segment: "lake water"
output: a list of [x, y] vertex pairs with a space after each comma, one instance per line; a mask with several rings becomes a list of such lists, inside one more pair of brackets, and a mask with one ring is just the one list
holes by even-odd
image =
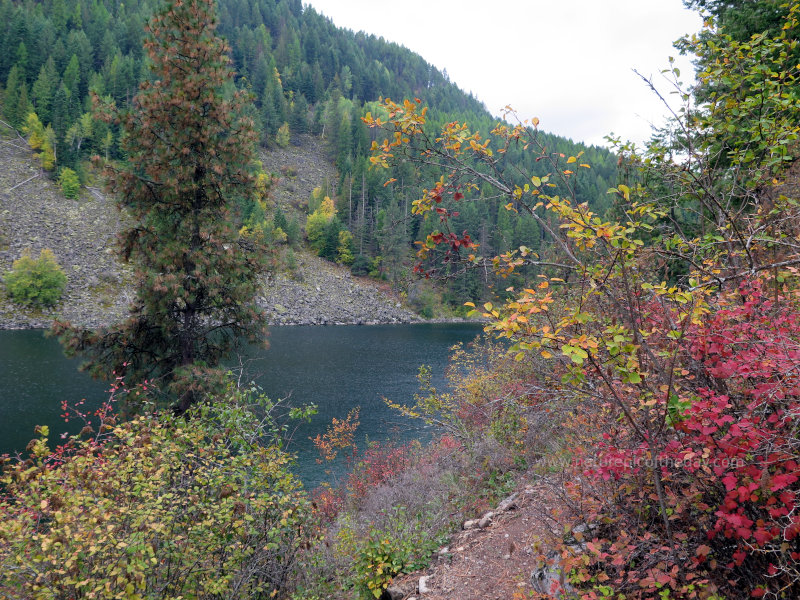
[[[441, 388], [450, 348], [457, 343], [470, 341], [481, 331], [479, 326], [468, 324], [417, 324], [409, 325], [317, 327], [271, 327], [269, 350], [250, 350], [247, 365], [250, 380], [255, 380], [272, 399], [289, 397], [292, 405], [316, 403], [320, 410], [310, 424], [303, 425], [295, 432], [290, 449], [298, 453], [297, 472], [310, 488], [326, 477], [308, 438], [324, 432], [333, 417], [344, 418], [352, 407], [359, 406], [361, 426], [357, 435], [362, 447], [365, 436], [372, 440], [424, 438], [428, 435], [418, 422], [409, 422], [385, 406], [383, 396], [400, 403], [410, 403], [418, 389], [417, 374], [419, 366], [424, 364], [432, 366], [434, 385]], [[32, 437], [35, 425], [49, 425], [52, 439], [69, 428], [60, 417], [62, 399], [74, 404], [85, 398], [85, 407], [95, 407], [107, 397], [108, 385], [77, 371], [78, 361], [64, 358], [57, 340], [45, 338], [40, 330], [0, 331], [0, 454], [22, 452]]]

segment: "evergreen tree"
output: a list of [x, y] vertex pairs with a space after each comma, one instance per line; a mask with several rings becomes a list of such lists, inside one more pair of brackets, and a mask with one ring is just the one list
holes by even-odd
[[53, 58], [49, 57], [46, 63], [41, 67], [37, 78], [33, 85], [32, 92], [32, 98], [35, 110], [40, 117], [44, 122], [50, 122], [51, 112], [51, 105], [58, 81], [58, 77]]
[[262, 253], [247, 250], [231, 225], [228, 208], [238, 196], [254, 197], [256, 193], [252, 170], [256, 134], [251, 120], [241, 117], [248, 97], [231, 89], [232, 76], [226, 45], [216, 34], [215, 0], [188, 0], [169, 4], [151, 19], [145, 46], [151, 62], [151, 77], [141, 85], [133, 109], [117, 112], [108, 107], [105, 118], [118, 121], [125, 132], [123, 147], [129, 158], [125, 164], [108, 169], [110, 187], [136, 222], [123, 236], [123, 257], [137, 262], [137, 294], [130, 317], [122, 323], [95, 332], [77, 331], [62, 322], [55, 326], [70, 352], [84, 352], [89, 358], [88, 368], [97, 376], [123, 376], [129, 385], [152, 379], [179, 414], [220, 387], [224, 374], [218, 366], [244, 336], [256, 341], [263, 331], [263, 316], [254, 303], [259, 274], [263, 271]]
[[79, 61], [76, 55], [73, 53], [63, 75], [63, 82], [72, 95], [77, 95], [80, 75], [80, 68]]
[[293, 133], [306, 133], [308, 130], [308, 102], [303, 94], [299, 94], [295, 99], [291, 107], [291, 112], [289, 118], [289, 122], [290, 128]]
[[20, 86], [19, 68], [15, 64], [9, 72], [6, 82], [5, 88], [3, 109], [5, 117], [10, 121], [12, 125], [17, 126], [22, 124], [16, 122], [17, 114], [17, 106], [19, 102], [21, 84]]
[[20, 86], [18, 100], [15, 109], [15, 113], [13, 121], [16, 126], [20, 126], [25, 122], [27, 115], [30, 111], [30, 104], [28, 98], [27, 84], [23, 81]]

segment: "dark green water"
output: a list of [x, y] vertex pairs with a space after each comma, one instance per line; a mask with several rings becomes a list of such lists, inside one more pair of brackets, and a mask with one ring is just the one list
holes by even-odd
[[[364, 435], [373, 440], [393, 439], [399, 441], [427, 435], [416, 422], [410, 423], [386, 407], [381, 398], [387, 397], [396, 402], [410, 403], [419, 386], [416, 377], [420, 364], [432, 366], [435, 386], [441, 387], [450, 349], [455, 343], [471, 341], [481, 330], [478, 326], [463, 324], [421, 324], [411, 325], [320, 327], [272, 327], [270, 337], [270, 350], [252, 350], [247, 365], [250, 380], [255, 380], [272, 399], [289, 397], [292, 405], [315, 403], [320, 409], [311, 424], [301, 426], [294, 434], [290, 449], [298, 453], [297, 471], [309, 487], [326, 477], [318, 465], [309, 438], [323, 432], [333, 417], [342, 418], [355, 406], [361, 406], [359, 437], [363, 445]], [[60, 417], [62, 399], [74, 404], [85, 397], [87, 408], [95, 407], [107, 397], [107, 384], [91, 380], [86, 374], [77, 372], [77, 361], [65, 359], [56, 340], [45, 338], [40, 330], [0, 331], [0, 454], [24, 451], [37, 424], [50, 426], [52, 440], [69, 428]]]

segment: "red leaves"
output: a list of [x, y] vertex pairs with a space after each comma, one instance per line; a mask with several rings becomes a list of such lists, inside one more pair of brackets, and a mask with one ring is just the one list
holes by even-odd
[[793, 473], [785, 473], [781, 474], [777, 474], [773, 476], [772, 481], [770, 488], [771, 491], [778, 491], [785, 488], [789, 485], [798, 481], [798, 476]]
[[[611, 429], [592, 439], [596, 447], [587, 451], [582, 473], [589, 488], [597, 495], [597, 524], [609, 518], [615, 544], [592, 542], [606, 557], [601, 566], [615, 581], [630, 583], [631, 597], [656, 597], [660, 589], [668, 588], [679, 597], [692, 597], [687, 590], [689, 577], [707, 578], [723, 588], [756, 597], [782, 589], [798, 590], [796, 565], [800, 559], [800, 515], [797, 508], [800, 497], [800, 397], [800, 307], [800, 293], [777, 302], [765, 296], [760, 282], [748, 282], [735, 294], [719, 299], [722, 307], [711, 313], [703, 325], [692, 325], [685, 331], [688, 353], [680, 356], [686, 366], [675, 387], [680, 413], [662, 431], [638, 436], [611, 421]], [[680, 548], [675, 555], [662, 556], [659, 568], [647, 568], [640, 555], [635, 564], [617, 543], [621, 531], [639, 531], [630, 535], [640, 552], [657, 552], [658, 540], [668, 540], [659, 518], [661, 501], [652, 474], [660, 474], [673, 539]], [[653, 347], [666, 327], [656, 307], [645, 318]], [[666, 410], [664, 397], [648, 401], [648, 411]], [[653, 440], [658, 449], [655, 456], [647, 440]], [[629, 405], [638, 408], [637, 400], [632, 398]], [[673, 566], [680, 568], [675, 576], [670, 572]]]

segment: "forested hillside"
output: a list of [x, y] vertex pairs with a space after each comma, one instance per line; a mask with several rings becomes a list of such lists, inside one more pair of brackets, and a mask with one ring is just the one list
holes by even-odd
[[[433, 129], [451, 121], [466, 122], [488, 133], [497, 122], [476, 97], [465, 94], [443, 73], [409, 50], [371, 35], [339, 29], [330, 20], [296, 0], [220, 0], [220, 34], [228, 40], [236, 76], [235, 86], [252, 91], [251, 113], [264, 146], [288, 145], [297, 134], [311, 133], [323, 138], [339, 176], [302, 208], [312, 214], [327, 195], [334, 199], [335, 213], [318, 214], [319, 233], [313, 247], [321, 256], [352, 266], [354, 272], [400, 281], [410, 271], [413, 242], [431, 231], [419, 231], [420, 223], [410, 219], [411, 203], [422, 194], [420, 182], [429, 180], [425, 173], [401, 167], [388, 173], [369, 170], [369, 154], [374, 135], [361, 120], [380, 98], [418, 98], [430, 108], [429, 121]], [[90, 94], [114, 101], [120, 108], [129, 105], [147, 71], [142, 44], [148, 19], [160, 2], [151, 0], [116, 3], [107, 0], [0, 0], [0, 83], [4, 83], [3, 118], [30, 136], [44, 167], [60, 178], [89, 180], [91, 155], [120, 158], [118, 129], [95, 118]], [[453, 226], [479, 232], [483, 250], [489, 254], [544, 239], [535, 222], [522, 214], [512, 219], [498, 203], [482, 202], [479, 206], [465, 203]], [[586, 150], [585, 160], [594, 167], [577, 181], [577, 196], [604, 213], [608, 187], [615, 183], [616, 158], [604, 148], [586, 148], [556, 135], [538, 134], [551, 153], [570, 155]], [[240, 207], [240, 222], [263, 233], [272, 241], [283, 241], [273, 230], [285, 223], [280, 210], [255, 204]], [[486, 293], [488, 282], [476, 273], [461, 273], [450, 286], [449, 300], [459, 304], [464, 294], [477, 299]], [[547, 172], [545, 165], [525, 164], [525, 153], [511, 147], [506, 158], [508, 173]], [[383, 185], [390, 178], [397, 179], [393, 186]]]
[[[121, 324], [88, 332], [59, 321], [55, 326], [70, 351], [89, 351], [96, 370], [113, 382], [110, 399], [89, 427], [85, 408], [62, 406], [88, 425], [58, 446], [48, 426], [39, 426], [25, 456], [0, 458], [0, 598], [48, 598], [404, 599], [499, 598], [669, 600], [792, 600], [800, 593], [800, 0], [685, 0], [703, 8], [704, 28], [678, 44], [695, 58], [697, 84], [686, 88], [675, 65], [666, 71], [681, 106], [643, 149], [617, 144], [619, 175], [608, 152], [574, 145], [521, 123], [495, 123], [480, 107], [435, 105], [429, 93], [471, 103], [444, 80], [413, 88], [414, 77], [381, 80], [391, 49], [318, 23], [343, 43], [320, 37], [314, 61], [305, 56], [312, 30], [299, 3], [274, 5], [278, 28], [264, 26], [264, 53], [283, 111], [270, 130], [263, 95], [253, 107], [232, 85], [213, 0], [176, 0], [157, 12], [145, 41], [152, 80], [140, 88], [133, 110], [101, 112], [126, 134], [97, 125], [79, 88], [82, 58], [62, 52], [57, 96], [79, 100], [73, 121], [54, 122], [60, 106], [53, 95], [48, 119], [26, 111], [41, 68], [26, 71], [36, 37], [25, 26], [59, 16], [66, 41], [86, 38], [84, 11], [36, 4], [3, 4], [5, 21], [26, 34], [12, 41], [5, 99], [10, 118], [22, 119], [45, 167], [70, 164], [80, 171], [87, 147], [116, 157], [108, 179], [135, 221], [123, 234], [138, 268], [131, 316]], [[503, 297], [473, 305], [487, 336], [452, 351], [448, 391], [435, 389], [430, 368], [420, 368], [421, 394], [387, 403], [405, 417], [420, 419], [433, 434], [430, 444], [359, 443], [357, 406], [312, 440], [324, 465], [350, 460], [349, 475], [305, 494], [283, 445], [292, 419], [308, 419], [314, 407], [286, 407], [223, 373], [221, 360], [240, 332], [260, 335], [263, 316], [251, 303], [256, 274], [272, 249], [301, 235], [295, 210], [306, 210], [305, 237], [319, 255], [392, 279], [412, 264], [408, 241], [417, 235], [417, 271], [453, 282], [449, 292], [465, 303], [483, 293], [480, 271]], [[247, 112], [260, 115], [262, 143], [290, 147], [293, 130], [317, 132], [339, 169], [320, 189], [307, 188], [284, 200], [274, 178], [290, 182], [297, 170], [282, 162], [274, 176], [255, 162], [255, 130]], [[374, 78], [336, 64], [313, 97], [315, 67], [327, 50], [365, 47], [373, 43], [387, 53], [382, 59], [353, 49]], [[365, 91], [382, 95], [381, 85], [411, 85], [409, 97], [377, 100]], [[268, 5], [259, 4], [251, 20], [265, 19]], [[327, 367], [320, 360], [307, 365], [310, 374]], [[312, 85], [301, 90], [305, 64]], [[397, 48], [399, 63], [415, 63]], [[255, 84], [240, 74], [239, 87]]]

